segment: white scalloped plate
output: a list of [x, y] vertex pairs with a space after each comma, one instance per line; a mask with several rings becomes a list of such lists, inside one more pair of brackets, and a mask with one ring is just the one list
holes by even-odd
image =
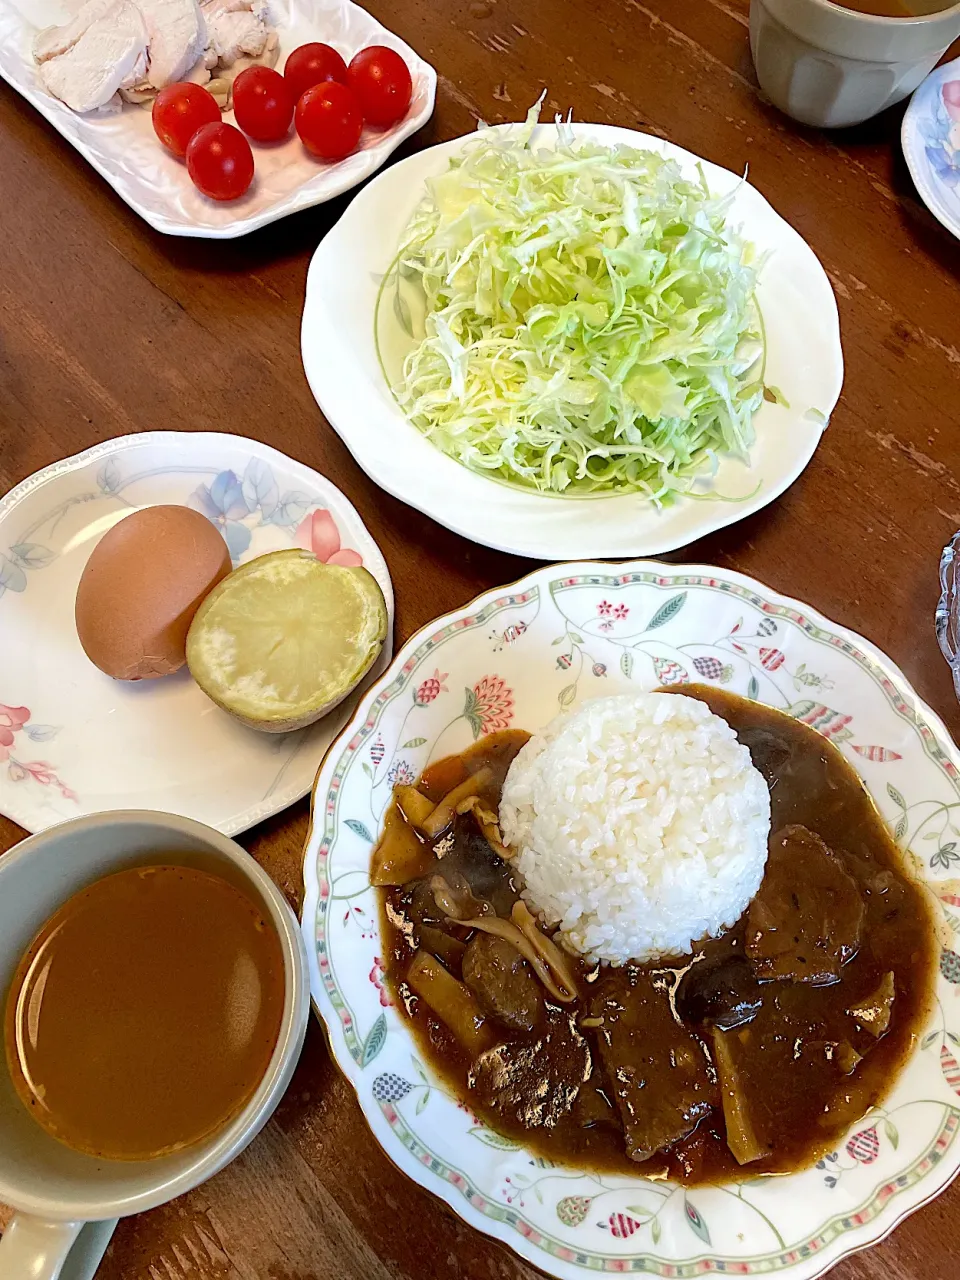
[[[434, 68], [366, 11], [347, 0], [269, 0], [270, 17], [280, 36], [280, 69], [291, 50], [308, 41], [330, 42], [348, 61], [359, 49], [375, 43], [392, 47], [404, 57], [413, 75], [413, 98], [406, 118], [385, 132], [365, 129], [358, 152], [338, 164], [321, 164], [306, 154], [294, 130], [282, 144], [252, 144], [256, 167], [254, 183], [240, 200], [221, 203], [206, 198], [193, 187], [183, 163], [166, 152], [155, 136], [149, 110], [127, 104], [118, 114], [77, 114], [46, 92], [38, 78], [31, 54], [32, 36], [43, 26], [64, 21], [73, 10], [67, 0], [0, 0], [0, 75], [20, 93], [59, 131], [141, 217], [158, 231], [173, 235], [222, 239], [238, 237], [293, 213], [327, 201], [359, 184], [376, 171], [403, 140], [425, 124], [433, 112], [437, 77]], [[223, 119], [233, 124], [232, 110]]]
[[192, 505], [221, 529], [236, 564], [268, 552], [301, 544], [326, 560], [350, 551], [349, 562], [362, 562], [378, 580], [387, 601], [389, 626], [384, 652], [364, 688], [387, 666], [392, 652], [393, 591], [385, 561], [352, 505], [329, 480], [266, 445], [237, 436], [216, 433], [150, 432], [115, 439], [37, 472], [0, 499], [0, 811], [32, 833], [78, 815], [112, 809], [159, 809], [198, 819], [232, 836], [284, 808], [309, 791], [321, 757], [356, 705], [359, 693], [311, 727], [291, 734], [267, 735], [243, 727], [209, 701], [184, 670], [162, 679], [130, 683], [112, 680], [92, 665], [81, 648], [74, 623], [74, 604], [79, 576], [97, 540], [130, 510], [163, 503]]
[[[767, 331], [767, 383], [780, 388], [787, 404], [764, 403], [756, 417], [757, 438], [749, 466], [731, 458], [722, 460], [711, 491], [737, 500], [682, 499], [663, 511], [636, 495], [571, 499], [535, 493], [475, 474], [438, 450], [403, 416], [387, 384], [377, 351], [373, 321], [380, 282], [390, 269], [407, 223], [424, 192], [426, 178], [440, 173], [476, 134], [429, 148], [392, 166], [364, 188], [318, 247], [309, 269], [301, 338], [305, 373], [320, 407], [365, 471], [385, 490], [472, 541], [536, 559], [613, 558], [660, 553], [687, 544], [759, 510], [780, 495], [808, 465], [840, 393], [843, 369], [837, 308], [830, 282], [812, 250], [755, 188], [738, 176], [659, 138], [614, 126], [574, 123], [576, 137], [653, 149], [675, 159], [693, 178], [700, 163], [712, 192], [736, 192], [728, 217], [766, 258], [756, 293]], [[534, 140], [547, 147], [557, 140], [554, 125], [539, 125]], [[401, 345], [381, 329], [381, 346], [396, 356]]]
[[[639, 561], [623, 565], [588, 563], [544, 567], [512, 586], [494, 590], [426, 627], [404, 646], [385, 675], [368, 692], [322, 765], [314, 792], [313, 827], [305, 851], [303, 920], [315, 1007], [325, 1022], [335, 1059], [353, 1085], [373, 1134], [394, 1163], [474, 1226], [502, 1241], [547, 1273], [568, 1280], [586, 1280], [589, 1274], [629, 1272], [681, 1280], [720, 1273], [811, 1280], [848, 1254], [881, 1239], [907, 1214], [942, 1191], [960, 1167], [960, 947], [960, 881], [951, 878], [960, 862], [960, 755], [939, 718], [919, 700], [893, 663], [870, 643], [805, 606], [733, 571]], [[938, 900], [944, 936], [936, 1013], [890, 1096], [817, 1167], [797, 1175], [691, 1190], [632, 1177], [589, 1176], [535, 1159], [470, 1116], [417, 1059], [417, 1044], [383, 988], [376, 900], [368, 878], [370, 851], [395, 779], [415, 776], [432, 759], [463, 748], [479, 733], [510, 726], [534, 729], [584, 697], [689, 680], [712, 682], [784, 709], [830, 738], [857, 770]]]

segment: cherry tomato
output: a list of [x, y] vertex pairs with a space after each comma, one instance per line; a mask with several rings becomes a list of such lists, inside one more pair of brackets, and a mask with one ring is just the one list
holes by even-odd
[[358, 98], [365, 122], [378, 128], [386, 128], [396, 123], [406, 115], [412, 96], [412, 82], [409, 70], [402, 57], [393, 50], [384, 46], [369, 46], [355, 55], [348, 67], [348, 83]]
[[324, 82], [331, 81], [347, 84], [347, 67], [341, 55], [329, 45], [317, 41], [299, 46], [287, 58], [283, 74], [290, 86], [295, 101], [299, 99], [307, 89]]
[[233, 87], [233, 101], [236, 123], [248, 136], [263, 142], [278, 141], [287, 135], [293, 115], [295, 99], [289, 84], [279, 72], [265, 66], [255, 65], [247, 68], [236, 77]]
[[295, 127], [306, 149], [314, 156], [325, 161], [338, 161], [353, 153], [359, 142], [363, 125], [362, 113], [355, 97], [349, 88], [336, 82], [326, 82], [309, 88], [298, 101], [295, 112]]
[[226, 123], [212, 123], [203, 126], [190, 141], [186, 153], [186, 164], [191, 179], [201, 192], [214, 200], [223, 201], [236, 199], [248, 190], [254, 175], [253, 155], [248, 141], [238, 129]]
[[207, 90], [196, 84], [185, 82], [168, 85], [160, 90], [154, 101], [152, 109], [152, 123], [158, 137], [165, 147], [175, 155], [183, 159], [190, 140], [202, 126], [220, 121], [221, 113], [217, 102]]

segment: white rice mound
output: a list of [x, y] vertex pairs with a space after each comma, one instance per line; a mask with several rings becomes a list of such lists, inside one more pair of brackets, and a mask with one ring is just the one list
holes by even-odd
[[728, 724], [699, 700], [678, 694], [646, 693], [597, 698], [555, 718], [523, 747], [511, 766], [502, 791], [500, 822], [504, 840], [518, 850], [517, 864], [525, 882], [524, 897], [549, 928], [559, 928], [559, 942], [588, 958], [616, 964], [689, 954], [694, 942], [733, 926], [758, 890], [766, 865], [771, 803], [765, 781]]

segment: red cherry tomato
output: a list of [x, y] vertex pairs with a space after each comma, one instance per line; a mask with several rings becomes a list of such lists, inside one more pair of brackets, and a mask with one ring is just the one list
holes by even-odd
[[298, 101], [295, 112], [295, 127], [306, 149], [314, 156], [325, 161], [339, 161], [356, 151], [362, 131], [363, 120], [360, 108], [352, 91], [337, 82], [326, 82], [309, 88]]
[[295, 100], [289, 84], [279, 72], [265, 66], [255, 65], [247, 68], [236, 77], [233, 87], [233, 101], [236, 123], [248, 136], [263, 142], [278, 141], [287, 135], [292, 120]]
[[347, 84], [347, 67], [341, 55], [329, 45], [317, 41], [299, 46], [287, 58], [283, 74], [290, 86], [295, 101], [299, 99], [307, 89], [324, 82], [331, 81]]
[[183, 158], [190, 140], [202, 126], [220, 121], [221, 113], [217, 102], [207, 90], [196, 84], [185, 82], [171, 84], [161, 89], [155, 98], [152, 109], [152, 123], [158, 137], [165, 147], [178, 157]]
[[396, 123], [406, 115], [412, 96], [412, 82], [409, 70], [402, 57], [393, 50], [384, 46], [369, 46], [355, 55], [348, 66], [348, 83], [358, 98], [365, 122], [378, 128], [386, 128]]
[[206, 124], [191, 139], [186, 152], [186, 164], [191, 179], [201, 192], [214, 200], [223, 201], [236, 199], [248, 190], [254, 175], [253, 155], [248, 141], [238, 129], [226, 123]]

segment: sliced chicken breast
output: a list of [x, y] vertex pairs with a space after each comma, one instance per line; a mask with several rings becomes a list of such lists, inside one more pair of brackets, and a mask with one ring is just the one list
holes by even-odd
[[38, 63], [63, 54], [77, 42], [91, 24], [121, 7], [123, 0], [87, 0], [71, 20], [60, 26], [50, 26], [39, 31], [34, 39], [32, 51], [35, 59]]
[[47, 90], [77, 112], [88, 112], [106, 104], [146, 60], [147, 32], [139, 8], [128, 0], [120, 0], [108, 12], [91, 22], [77, 39], [58, 56], [49, 56], [39, 65], [38, 74]]
[[238, 0], [214, 0], [202, 7], [208, 30], [208, 46], [222, 66], [229, 67], [242, 57], [258, 58], [264, 53], [271, 31], [260, 16], [249, 5], [241, 5]]
[[136, 0], [144, 18], [148, 35], [149, 58], [147, 79], [152, 86], [158, 89], [182, 79], [185, 73], [192, 68], [202, 54], [207, 43], [206, 25], [196, 0]]
[[205, 16], [215, 11], [228, 12], [250, 11], [258, 18], [267, 21], [268, 0], [200, 0], [201, 8]]

